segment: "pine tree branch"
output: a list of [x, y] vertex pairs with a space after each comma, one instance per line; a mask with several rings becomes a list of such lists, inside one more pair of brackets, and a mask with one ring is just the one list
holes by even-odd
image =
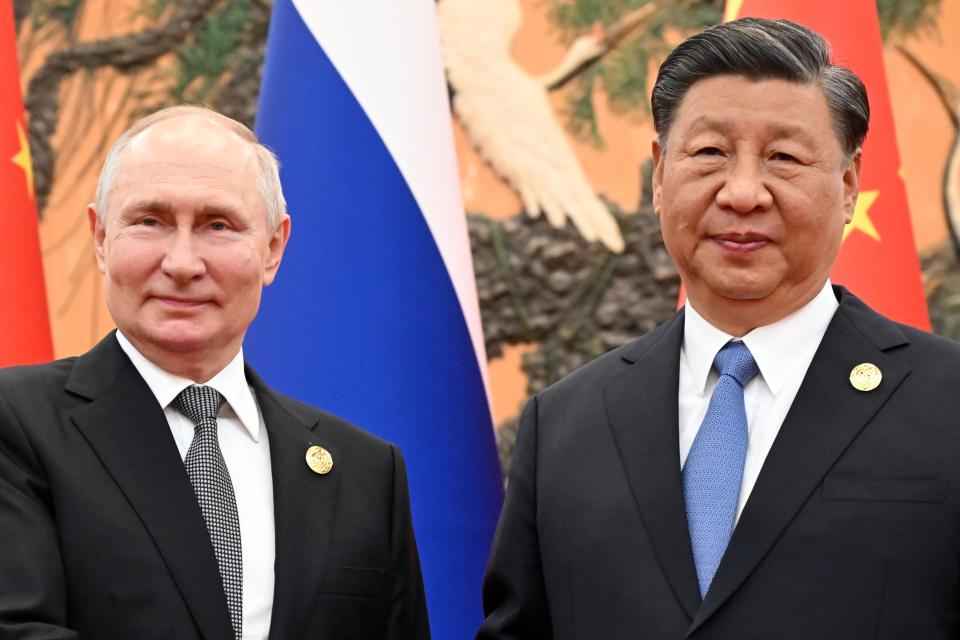
[[612, 51], [629, 36], [642, 26], [647, 25], [658, 8], [657, 3], [651, 2], [624, 15], [608, 27], [596, 26], [592, 32], [576, 39], [571, 45], [564, 58], [554, 69], [540, 77], [541, 82], [550, 91], [557, 90]]
[[66, 49], [52, 52], [31, 80], [25, 101], [25, 106], [30, 115], [29, 124], [29, 135], [35, 175], [35, 192], [39, 212], [43, 211], [53, 183], [54, 157], [51, 140], [56, 132], [59, 114], [59, 92], [62, 81], [77, 71], [112, 67], [126, 73], [151, 63], [184, 41], [194, 29], [222, 0], [190, 0], [181, 3], [167, 22], [158, 28], [150, 28], [137, 33], [90, 42], [80, 42]]
[[14, 0], [13, 4], [15, 28], [15, 32], [19, 34], [21, 22], [29, 15], [31, 7], [32, 0]]
[[905, 45], [897, 44], [893, 47], [906, 58], [928, 83], [932, 87], [955, 128], [960, 128], [960, 91], [951, 81], [930, 69], [911, 51]]
[[954, 126], [954, 135], [944, 171], [942, 185], [943, 203], [947, 225], [956, 254], [960, 260], [960, 91], [952, 82], [928, 68], [919, 58], [903, 45], [899, 44], [894, 47], [913, 65], [932, 87]]

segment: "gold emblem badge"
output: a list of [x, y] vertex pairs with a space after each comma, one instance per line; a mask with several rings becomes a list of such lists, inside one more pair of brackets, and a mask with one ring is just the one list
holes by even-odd
[[333, 459], [330, 453], [322, 447], [314, 445], [310, 447], [306, 453], [306, 463], [312, 471], [320, 475], [326, 475], [333, 469]]
[[881, 384], [882, 376], [880, 369], [875, 365], [871, 363], [862, 363], [852, 368], [849, 379], [852, 386], [859, 391], [867, 392], [875, 389]]

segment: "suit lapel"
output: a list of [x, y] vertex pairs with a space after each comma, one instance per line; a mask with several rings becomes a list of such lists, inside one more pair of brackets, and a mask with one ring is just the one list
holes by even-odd
[[640, 342], [634, 350], [626, 352], [624, 371], [607, 383], [603, 392], [609, 422], [636, 502], [660, 564], [675, 594], [689, 617], [693, 619], [700, 604], [700, 600], [685, 511], [679, 458], [678, 405], [679, 356], [683, 330], [683, 316], [682, 311], [669, 323]]
[[[268, 388], [249, 367], [247, 377], [255, 391], [269, 439], [273, 482], [276, 538], [275, 583], [272, 618], [269, 637], [277, 640], [302, 636], [311, 611], [315, 608], [327, 561], [338, 492], [339, 476], [336, 465], [339, 455], [335, 434], [325, 432], [314, 416], [305, 415]], [[317, 475], [306, 464], [306, 450], [313, 445], [320, 445], [330, 452], [334, 460], [334, 468], [328, 475]]]
[[[691, 633], [706, 621], [738, 588], [762, 559], [835, 462], [908, 375], [909, 367], [886, 350], [907, 343], [905, 336], [894, 324], [872, 311], [849, 293], [839, 288], [841, 301], [765, 462], [706, 598], [690, 629]], [[871, 392], [858, 392], [849, 383], [851, 368], [863, 362], [871, 362], [879, 367], [883, 375], [881, 385]]]
[[227, 605], [210, 539], [192, 488], [161, 408], [146, 385], [111, 333], [92, 350], [77, 360], [67, 383], [67, 391], [86, 397], [90, 402], [74, 411], [71, 417], [144, 524], [166, 564], [204, 638], [225, 640], [233, 637]]

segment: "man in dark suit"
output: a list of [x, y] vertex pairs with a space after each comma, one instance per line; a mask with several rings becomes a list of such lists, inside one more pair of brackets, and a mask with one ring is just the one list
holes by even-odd
[[763, 639], [956, 638], [960, 633], [960, 422], [960, 346], [886, 319], [827, 278], [856, 202], [862, 141], [870, 118], [864, 87], [852, 72], [832, 64], [823, 38], [791, 22], [744, 19], [708, 29], [679, 45], [662, 64], [652, 95], [655, 126], [653, 196], [667, 246], [688, 293], [686, 308], [650, 334], [600, 358], [532, 398], [523, 412], [506, 499], [484, 582], [485, 618], [478, 639]]
[[118, 328], [85, 355], [44, 365], [0, 370], [0, 638], [273, 639], [420, 639], [429, 637], [421, 574], [411, 523], [404, 466], [399, 450], [343, 421], [271, 390], [243, 361], [242, 338], [258, 309], [262, 287], [270, 284], [278, 270], [291, 227], [280, 188], [277, 161], [246, 127], [213, 111], [177, 106], [146, 117], [121, 136], [106, 160], [88, 215], [108, 308]]

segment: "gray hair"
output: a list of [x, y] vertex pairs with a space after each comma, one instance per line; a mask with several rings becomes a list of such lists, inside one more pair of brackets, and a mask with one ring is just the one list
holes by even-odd
[[98, 177], [95, 200], [97, 216], [102, 221], [106, 219], [108, 198], [116, 181], [123, 152], [133, 138], [157, 123], [179, 117], [194, 116], [204, 117], [214, 121], [253, 146], [260, 170], [258, 186], [266, 208], [268, 228], [275, 229], [286, 212], [286, 203], [282, 190], [279, 174], [279, 162], [272, 151], [260, 143], [254, 132], [243, 124], [206, 107], [187, 105], [180, 105], [159, 110], [138, 120], [119, 137], [110, 150]]
[[853, 156], [862, 144], [869, 126], [869, 105], [866, 90], [861, 80], [849, 69], [832, 63], [829, 45], [823, 37], [809, 29], [791, 21], [745, 18], [711, 27], [686, 39], [670, 53], [660, 67], [651, 97], [654, 125], [661, 144], [665, 146], [669, 130], [684, 95], [695, 82], [709, 77], [721, 75], [739, 75], [753, 80], [781, 79], [793, 82], [814, 84], [821, 89], [828, 103], [835, 132], [848, 158]]

